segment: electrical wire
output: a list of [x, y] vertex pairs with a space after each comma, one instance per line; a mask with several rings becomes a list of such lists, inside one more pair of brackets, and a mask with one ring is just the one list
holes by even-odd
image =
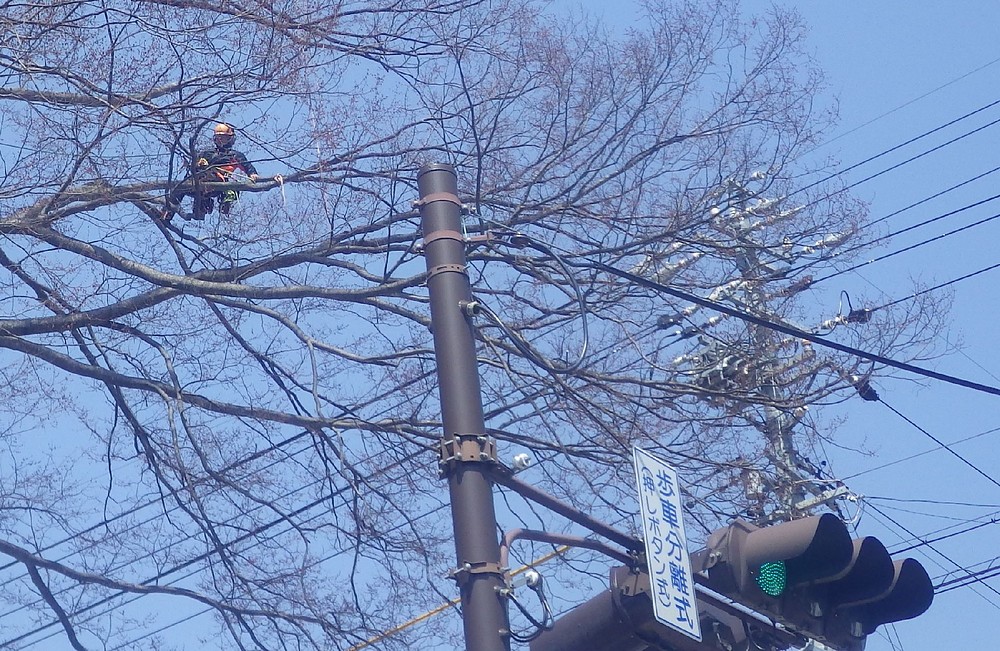
[[868, 265], [882, 261], [913, 250], [928, 244], [934, 243], [943, 239], [970, 229], [993, 221], [1000, 218], [1000, 213], [997, 213], [969, 224], [900, 249], [852, 266], [845, 269], [836, 271], [814, 280], [813, 284], [819, 283], [844, 274], [855, 271]]
[[985, 580], [1000, 576], [1000, 566], [992, 564], [1000, 560], [1000, 556], [983, 562], [978, 564], [990, 563], [989, 567], [973, 572], [967, 571], [966, 575], [947, 580], [942, 580], [934, 586], [935, 594], [940, 595], [956, 589], [980, 583], [984, 584]]
[[[804, 186], [791, 193], [790, 197], [827, 182], [862, 166], [945, 129], [1000, 104], [1000, 100], [995, 100], [961, 116], [918, 135], [879, 153], [847, 167], [824, 178]], [[845, 187], [840, 192], [861, 184], [939, 150], [949, 145], [975, 134], [1000, 122], [1000, 117], [982, 126], [976, 128], [946, 142], [924, 151], [919, 154]]]
[[[289, 518], [301, 515], [336, 496], [343, 494], [353, 487], [349, 482], [337, 490], [336, 494], [323, 495], [291, 512], [252, 529], [224, 544], [227, 549], [235, 545], [255, 538], [281, 524], [289, 524]], [[218, 554], [221, 550], [216, 547], [162, 570], [138, 585], [157, 584], [175, 573], [193, 566]], [[127, 591], [122, 590], [79, 608], [68, 614], [73, 617], [83, 614], [125, 595]], [[0, 648], [4, 648], [58, 625], [60, 621], [56, 620], [21, 634], [17, 637], [0, 642]], [[416, 451], [380, 469], [376, 474], [382, 474], [425, 453], [425, 451]], [[343, 550], [324, 560], [325, 561], [349, 550]], [[419, 517], [426, 517], [439, 509], [424, 514]], [[295, 527], [290, 524], [289, 529], [279, 533], [286, 533]], [[136, 596], [133, 601], [148, 595], [143, 594]], [[36, 644], [39, 640], [30, 644]]]
[[871, 119], [818, 145], [809, 151], [811, 152], [834, 142], [897, 112], [930, 96], [972, 75], [1000, 62], [1000, 58], [996, 58], [974, 69], [948, 81]]
[[1000, 489], [1000, 482], [989, 474], [984, 471], [932, 434], [879, 397], [878, 401], [899, 417], [922, 433], [943, 449], [984, 478]]
[[[139, 512], [144, 509], [161, 503], [161, 498], [154, 498], [111, 517], [107, 518], [36, 550], [41, 554], [98, 530]], [[220, 474], [228, 473], [242, 466], [299, 440], [310, 433], [307, 430], [269, 446], [243, 458], [235, 461], [216, 472]], [[0, 571], [8, 569], [21, 564], [17, 561], [11, 561], [0, 566]], [[173, 506], [165, 512], [169, 518], [169, 513], [177, 511], [180, 507]], [[1, 587], [20, 577], [15, 577], [0, 583]], [[65, 560], [79, 551], [64, 557], [58, 560]], [[140, 526], [149, 522], [148, 520], [137, 524]], [[0, 620], [7, 615], [0, 612]], [[310, 445], [302, 450], [310, 449]], [[165, 514], [157, 514], [156, 518]], [[192, 484], [197, 485], [198, 481]]]
[[[936, 554], [955, 567], [959, 571], [965, 572], [970, 579], [973, 578], [972, 573], [962, 565], [955, 561], [949, 556], [945, 554], [931, 544], [929, 544], [911, 530], [900, 523], [875, 505], [869, 505], [871, 509], [890, 522], [899, 529], [905, 532], [914, 539], [922, 541], [922, 546]], [[1000, 597], [1000, 591], [980, 580], [975, 580], [986, 588]], [[985, 595], [979, 594], [983, 599], [992, 606], [1000, 611], [1000, 605], [990, 600]]]
[[496, 242], [516, 246], [529, 246], [549, 256], [560, 266], [571, 285], [580, 311], [582, 334], [581, 348], [576, 360], [566, 366], [554, 364], [548, 360], [529, 343], [510, 328], [489, 306], [477, 299], [478, 306], [487, 317], [502, 330], [517, 349], [528, 359], [536, 365], [552, 373], [559, 374], [569, 374], [579, 369], [586, 358], [589, 343], [588, 312], [586, 300], [573, 272], [563, 257], [542, 242], [521, 233], [511, 233], [507, 228], [510, 240], [500, 239]]
[[885, 309], [921, 296], [944, 288], [972, 278], [996, 269], [1000, 267], [1000, 262], [992, 265], [936, 285], [913, 293], [907, 296], [893, 300], [880, 306], [873, 308], [869, 308], [873, 311], [881, 309]]
[[803, 330], [765, 319], [749, 313], [645, 278], [597, 261], [569, 263], [575, 266], [586, 268], [594, 268], [635, 283], [647, 288], [733, 316], [750, 323], [794, 337], [806, 340], [818, 345], [911, 373], [989, 394], [1000, 395], [1000, 388], [980, 383], [935, 371], [842, 344]]
[[[1000, 518], [996, 517], [992, 517], [987, 521], [983, 521], [964, 529], [946, 534], [933, 538], [929, 538], [926, 533], [923, 537], [918, 539], [920, 542], [892, 550], [891, 553], [894, 555], [905, 553], [938, 542], [949, 539], [975, 531], [986, 527], [992, 525], [1000, 523]], [[992, 515], [995, 516], [1000, 514], [1000, 511]]]
[[[844, 477], [844, 481], [848, 481], [857, 477], [888, 468], [932, 453], [944, 448], [946, 446], [940, 445], [939, 446], [889, 462]], [[1000, 427], [994, 427], [977, 434], [953, 441], [947, 445], [953, 446], [985, 436], [1000, 432]]]

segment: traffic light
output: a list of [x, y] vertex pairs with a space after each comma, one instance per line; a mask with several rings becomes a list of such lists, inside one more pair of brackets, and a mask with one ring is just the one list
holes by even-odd
[[927, 610], [933, 598], [933, 586], [924, 568], [912, 558], [894, 562], [880, 541], [872, 537], [852, 540], [844, 524], [832, 513], [760, 528], [740, 520], [711, 534], [705, 551], [694, 554], [692, 560], [694, 572], [707, 572], [708, 587], [803, 635], [845, 651], [859, 651], [864, 648], [864, 639], [880, 625], [915, 617]]

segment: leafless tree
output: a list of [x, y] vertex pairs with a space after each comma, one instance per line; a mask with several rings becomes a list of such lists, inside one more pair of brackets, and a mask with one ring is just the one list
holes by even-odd
[[[444, 576], [454, 554], [435, 448], [441, 429], [416, 212], [416, 171], [424, 162], [451, 162], [460, 175], [470, 237], [470, 254], [473, 291], [498, 319], [478, 319], [484, 406], [503, 456], [529, 450], [538, 461], [528, 480], [626, 529], [631, 529], [629, 453], [638, 443], [677, 463], [691, 489], [691, 525], [705, 527], [753, 505], [740, 481], [749, 470], [778, 483], [767, 412], [801, 420], [803, 406], [853, 395], [852, 381], [876, 369], [733, 318], [709, 323], [712, 314], [635, 277], [726, 303], [770, 321], [797, 324], [822, 316], [801, 278], [834, 270], [851, 257], [802, 250], [833, 234], [846, 242], [864, 227], [866, 210], [807, 156], [833, 118], [814, 105], [822, 79], [799, 47], [804, 34], [796, 16], [779, 11], [749, 22], [729, 0], [646, 2], [643, 22], [622, 35], [576, 14], [552, 15], [530, 0], [402, 0], [393, 3], [292, 1], [70, 0], [1, 3], [0, 344], [4, 361], [0, 528], [3, 567], [0, 648], [50, 648], [50, 635], [75, 648], [173, 648], [212, 634], [212, 649], [351, 648], [455, 596]], [[196, 222], [160, 220], [166, 194], [185, 182], [192, 157], [217, 119], [230, 122], [263, 177], [245, 188], [234, 213]], [[913, 301], [851, 326], [846, 342], [891, 357], [923, 356], [940, 312]], [[453, 617], [376, 642], [432, 644], [454, 634]], [[562, 526], [507, 494], [502, 526]], [[743, 365], [720, 386], [705, 380], [723, 357], [737, 355]], [[806, 419], [795, 428], [795, 445], [804, 451], [825, 432]]]

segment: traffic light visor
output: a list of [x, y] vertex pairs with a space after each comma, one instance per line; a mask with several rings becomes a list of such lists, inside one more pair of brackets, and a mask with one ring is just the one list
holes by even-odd
[[820, 516], [814, 516], [751, 531], [746, 537], [742, 550], [744, 565], [759, 576], [765, 570], [772, 572], [771, 564], [783, 561], [787, 588], [836, 577], [850, 565], [853, 554], [853, 544], [846, 527], [837, 516], [828, 513]]

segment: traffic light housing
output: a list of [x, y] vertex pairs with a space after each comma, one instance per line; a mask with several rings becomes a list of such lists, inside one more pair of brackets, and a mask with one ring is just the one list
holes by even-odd
[[864, 648], [864, 639], [881, 625], [918, 616], [928, 609], [933, 598], [933, 586], [924, 568], [912, 558], [894, 562], [882, 543], [873, 537], [852, 540], [844, 524], [834, 514], [824, 514], [761, 528], [740, 520], [710, 535], [706, 550], [693, 555], [692, 564], [695, 572], [707, 572], [708, 587], [801, 634], [843, 651], [859, 651]]

